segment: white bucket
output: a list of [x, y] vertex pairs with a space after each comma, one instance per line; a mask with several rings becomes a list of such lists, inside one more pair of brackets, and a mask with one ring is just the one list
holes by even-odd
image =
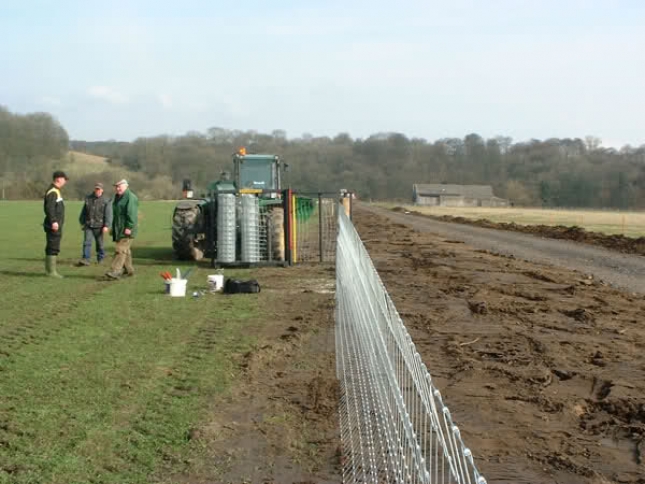
[[187, 281], [186, 279], [180, 279], [172, 278], [170, 284], [170, 297], [185, 297], [186, 293]]
[[213, 292], [217, 292], [222, 290], [223, 289], [224, 281], [224, 276], [221, 274], [218, 274], [214, 275], [209, 275], [208, 278], [208, 283], [211, 291]]

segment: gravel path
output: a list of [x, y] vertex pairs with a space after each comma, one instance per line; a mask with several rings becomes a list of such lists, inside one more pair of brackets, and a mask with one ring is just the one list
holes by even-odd
[[378, 207], [361, 203], [357, 205], [356, 210], [364, 210], [389, 217], [393, 221], [410, 226], [417, 230], [433, 233], [454, 240], [458, 240], [478, 248], [501, 254], [510, 255], [522, 259], [572, 269], [594, 277], [614, 286], [635, 293], [645, 294], [645, 257], [618, 253], [609, 250], [568, 241], [540, 238], [530, 235], [507, 231], [443, 222], [424, 217], [394, 212]]

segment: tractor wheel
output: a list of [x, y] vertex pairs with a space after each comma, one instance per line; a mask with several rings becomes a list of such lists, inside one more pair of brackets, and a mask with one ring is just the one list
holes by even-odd
[[200, 231], [202, 224], [202, 215], [199, 205], [182, 202], [175, 209], [173, 217], [172, 232], [173, 254], [175, 259], [184, 260], [199, 260], [203, 258], [204, 254], [198, 244], [196, 237]]
[[273, 208], [270, 212], [270, 226], [272, 241], [272, 257], [274, 260], [283, 261], [285, 260], [285, 249], [284, 226], [284, 208], [279, 206]]

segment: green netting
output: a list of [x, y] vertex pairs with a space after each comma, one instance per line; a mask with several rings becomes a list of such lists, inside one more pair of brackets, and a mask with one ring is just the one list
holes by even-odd
[[316, 208], [316, 204], [314, 199], [306, 197], [296, 197], [296, 220], [300, 222], [307, 221], [311, 216]]

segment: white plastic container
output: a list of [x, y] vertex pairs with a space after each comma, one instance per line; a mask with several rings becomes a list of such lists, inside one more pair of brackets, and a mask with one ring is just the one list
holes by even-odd
[[224, 280], [224, 276], [221, 274], [217, 274], [213, 275], [209, 275], [208, 277], [208, 281], [209, 287], [212, 292], [218, 292], [222, 290], [223, 288]]
[[185, 297], [186, 294], [187, 282], [189, 282], [185, 279], [181, 279], [173, 278], [170, 282], [170, 297]]

